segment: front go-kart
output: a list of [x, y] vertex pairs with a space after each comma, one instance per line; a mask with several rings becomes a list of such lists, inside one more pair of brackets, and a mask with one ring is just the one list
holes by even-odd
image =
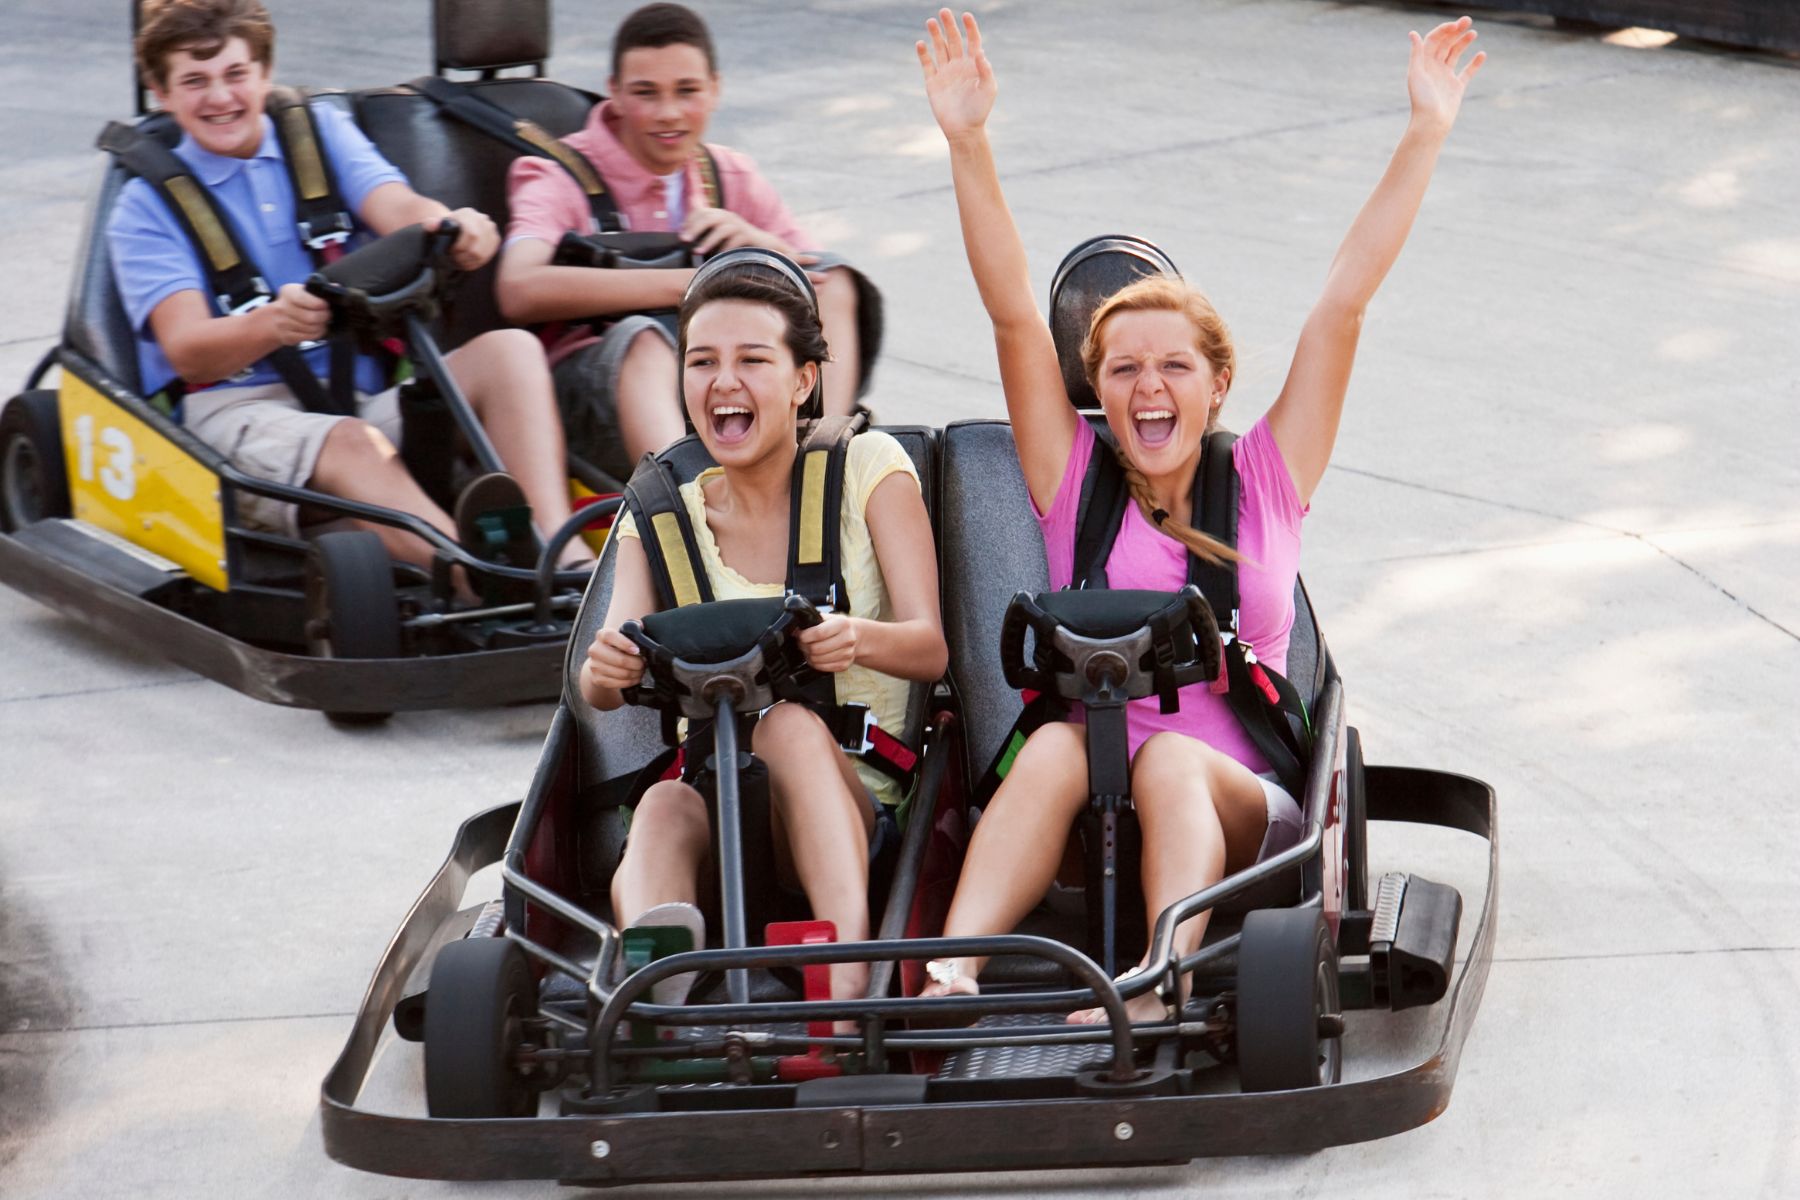
[[[193, 437], [173, 417], [167, 398], [137, 395], [133, 344], [117, 302], [100, 228], [123, 178], [110, 166], [87, 241], [87, 258], [64, 338], [0, 415], [0, 580], [58, 610], [266, 702], [322, 709], [352, 720], [405, 710], [550, 698], [559, 690], [558, 663], [585, 577], [551, 569], [563, 544], [617, 501], [588, 508], [540, 545], [522, 508], [483, 514], [478, 542], [462, 546], [414, 515], [254, 477]], [[468, 471], [499, 470], [499, 461], [451, 375], [429, 327], [452, 280], [446, 254], [455, 227], [430, 234], [415, 226], [356, 250], [321, 271], [308, 285], [331, 303], [338, 340], [402, 351], [414, 374], [402, 388], [405, 458], [423, 484], [446, 499], [454, 485], [458, 442], [467, 447]], [[296, 538], [244, 526], [237, 515], [247, 495], [296, 504], [307, 524]], [[369, 524], [402, 529], [428, 541], [435, 553], [431, 569], [391, 560]], [[152, 136], [172, 137], [172, 126], [155, 116], [142, 126]], [[458, 600], [457, 570], [480, 600]], [[60, 367], [56, 390], [41, 386]]]
[[[1129, 805], [1100, 803], [1082, 825], [1092, 882], [1111, 864], [1116, 887], [1090, 886], [1076, 905], [1048, 900], [1014, 932], [974, 940], [939, 937], [973, 811], [964, 781], [996, 756], [1023, 704], [1014, 681], [1064, 689], [1095, 704], [1157, 685], [1147, 628], [1170, 597], [1086, 601], [1045, 593], [1044, 562], [1032, 540], [994, 534], [1030, 526], [1030, 505], [1005, 424], [967, 421], [940, 431], [897, 431], [919, 465], [939, 539], [952, 685], [919, 697], [920, 774], [890, 863], [874, 865], [869, 942], [835, 943], [827, 930], [770, 928], [757, 919], [768, 896], [748, 840], [759, 826], [739, 799], [738, 852], [715, 840], [721, 912], [743, 901], [706, 948], [688, 948], [680, 934], [622, 932], [608, 922], [607, 886], [624, 836], [618, 780], [657, 756], [662, 723], [640, 707], [597, 715], [578, 699], [572, 680], [610, 594], [610, 552], [577, 620], [567, 691], [525, 801], [472, 817], [384, 955], [320, 1101], [326, 1151], [342, 1163], [387, 1174], [452, 1178], [553, 1178], [579, 1184], [1092, 1166], [1184, 1161], [1198, 1156], [1298, 1152], [1389, 1135], [1427, 1122], [1444, 1110], [1492, 958], [1497, 882], [1493, 792], [1480, 782], [1434, 771], [1363, 766], [1339, 680], [1300, 588], [1288, 672], [1306, 698], [1315, 735], [1306, 768], [1300, 842], [1132, 927], [1137, 889]], [[754, 664], [721, 665], [748, 650], [751, 621], [725, 645], [690, 655], [676, 676], [694, 715], [763, 703]], [[443, 1110], [432, 1081], [434, 1016], [480, 1047], [454, 1092], [481, 1107]], [[991, 955], [977, 996], [919, 997], [926, 959]], [[1184, 595], [1175, 606], [1198, 629], [1166, 665], [1183, 680], [1208, 674], [1206, 616]], [[871, 984], [862, 999], [824, 999], [825, 963], [871, 962]], [[1177, 961], [1173, 931], [1184, 918], [1213, 910], [1205, 944]], [[1168, 1004], [1162, 1020], [1129, 1025], [1125, 1003], [1156, 990]], [[501, 863], [500, 897], [465, 896], [472, 875]], [[695, 973], [686, 1003], [657, 1003], [658, 984]], [[1104, 962], [1130, 962], [1148, 944], [1150, 967], [1113, 980]], [[1429, 856], [1443, 884], [1403, 870], [1400, 857]], [[1098, 1005], [1107, 1018], [1095, 1026], [1066, 1026], [1065, 1013]], [[680, 470], [689, 479], [705, 465], [689, 442]], [[673, 664], [675, 634], [649, 629]], [[1185, 1003], [1172, 1004], [1176, 977], [1190, 981]]]

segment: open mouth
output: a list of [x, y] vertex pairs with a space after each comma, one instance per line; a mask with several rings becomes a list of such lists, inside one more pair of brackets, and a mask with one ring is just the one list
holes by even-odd
[[1138, 441], [1146, 447], [1155, 448], [1167, 444], [1173, 437], [1176, 423], [1174, 410], [1169, 409], [1146, 409], [1133, 414], [1133, 427]]
[[744, 441], [748, 437], [754, 422], [754, 411], [748, 407], [736, 405], [721, 405], [710, 410], [709, 419], [715, 439], [722, 444], [734, 444]]

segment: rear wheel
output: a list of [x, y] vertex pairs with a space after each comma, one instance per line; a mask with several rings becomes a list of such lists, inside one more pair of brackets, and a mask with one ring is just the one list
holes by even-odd
[[435, 1118], [521, 1118], [535, 1115], [538, 1087], [521, 1069], [516, 1057], [525, 1040], [525, 1022], [536, 1013], [536, 989], [526, 957], [516, 944], [505, 937], [479, 937], [447, 943], [438, 954], [431, 971], [425, 1005], [424, 1058], [428, 1113]]
[[1245, 916], [1238, 953], [1237, 1022], [1237, 1056], [1242, 1090], [1247, 1093], [1297, 1089], [1338, 1082], [1341, 1074], [1341, 1010], [1336, 949], [1321, 911], [1315, 908], [1257, 910]]
[[[400, 657], [402, 651], [400, 619], [392, 562], [378, 536], [365, 530], [325, 533], [311, 544], [305, 570], [306, 634], [310, 651], [314, 657], [348, 659]], [[326, 712], [331, 720], [346, 724], [370, 724], [387, 720], [389, 713]]]
[[70, 515], [67, 476], [61, 440], [57, 395], [51, 391], [29, 391], [14, 397], [0, 414], [0, 531], [11, 533], [38, 521]]

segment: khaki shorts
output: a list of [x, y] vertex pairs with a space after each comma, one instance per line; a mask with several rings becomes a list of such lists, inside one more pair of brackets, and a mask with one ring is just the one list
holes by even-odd
[[[345, 417], [306, 411], [284, 383], [248, 387], [212, 388], [190, 393], [184, 399], [184, 426], [243, 472], [279, 484], [302, 486], [312, 478], [325, 441], [333, 426]], [[294, 505], [243, 491], [236, 493], [236, 519], [245, 526], [298, 536], [298, 508]], [[397, 447], [401, 439], [401, 425], [397, 386], [373, 396], [357, 393], [357, 416], [383, 433]]]

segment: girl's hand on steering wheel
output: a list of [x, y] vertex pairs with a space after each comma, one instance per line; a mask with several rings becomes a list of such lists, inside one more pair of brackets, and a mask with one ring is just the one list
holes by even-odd
[[950, 9], [946, 8], [926, 22], [931, 44], [919, 40], [915, 45], [932, 111], [946, 139], [982, 129], [997, 96], [997, 81], [982, 47], [981, 35], [973, 14], [965, 12], [961, 18], [966, 44]]
[[796, 631], [792, 636], [801, 647], [809, 666], [823, 673], [839, 673], [854, 665], [859, 641], [857, 624], [854, 619], [838, 614], [832, 614], [824, 617], [818, 625]]
[[617, 690], [641, 684], [645, 673], [645, 664], [638, 647], [616, 629], [602, 629], [595, 637], [588, 650], [585, 668], [591, 681], [601, 687]]
[[1447, 132], [1456, 119], [1466, 87], [1486, 60], [1485, 52], [1478, 52], [1461, 71], [1457, 71], [1457, 62], [1477, 37], [1470, 18], [1465, 16], [1456, 21], [1441, 23], [1422, 38], [1416, 31], [1409, 34], [1411, 49], [1408, 72], [1408, 87], [1414, 124], [1438, 132]]

